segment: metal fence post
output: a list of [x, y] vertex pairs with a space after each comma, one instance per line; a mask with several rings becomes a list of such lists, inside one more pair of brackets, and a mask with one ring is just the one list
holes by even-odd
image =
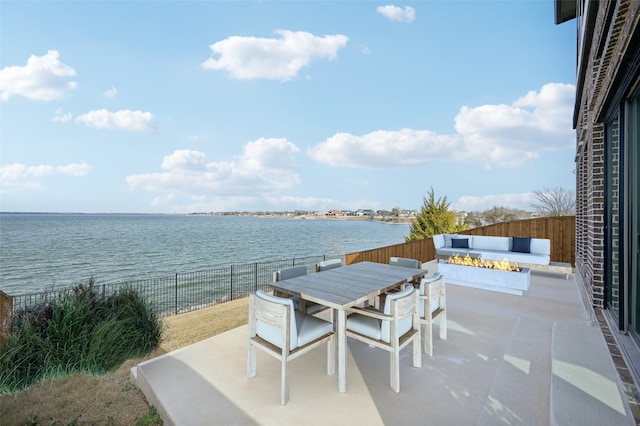
[[232, 264], [231, 267], [230, 272], [231, 270], [230, 279], [230, 300], [234, 300], [233, 297], [233, 287], [234, 269]]
[[175, 276], [175, 313], [177, 316], [178, 312], [178, 273], [176, 273]]
[[258, 287], [258, 264], [256, 263], [254, 263], [254, 292], [257, 291]]

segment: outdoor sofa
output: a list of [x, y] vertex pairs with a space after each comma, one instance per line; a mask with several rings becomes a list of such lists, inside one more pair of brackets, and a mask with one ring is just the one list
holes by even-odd
[[550, 266], [550, 240], [548, 239], [468, 235], [454, 234], [441, 234], [433, 236], [433, 241], [436, 251], [436, 259], [447, 259], [451, 256], [457, 254], [463, 257], [468, 254], [472, 257], [480, 257], [486, 260], [506, 260], [524, 265]]

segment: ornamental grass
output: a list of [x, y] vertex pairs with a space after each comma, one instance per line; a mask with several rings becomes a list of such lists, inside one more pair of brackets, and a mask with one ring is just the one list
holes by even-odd
[[0, 346], [0, 394], [7, 394], [22, 391], [43, 379], [61, 377], [79, 373], [101, 375], [118, 368], [126, 359], [145, 356], [159, 343], [162, 331], [162, 323], [149, 304], [134, 289], [125, 289], [107, 297], [101, 295], [94, 289], [94, 281], [90, 280], [88, 285], [80, 284], [65, 296], [21, 310], [16, 313], [11, 336]]

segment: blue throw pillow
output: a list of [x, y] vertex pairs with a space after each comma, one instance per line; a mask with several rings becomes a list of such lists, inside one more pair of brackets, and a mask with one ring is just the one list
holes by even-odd
[[530, 253], [531, 237], [526, 238], [512, 237], [512, 247], [511, 251], [513, 252]]
[[468, 241], [469, 241], [468, 238], [454, 238], [450, 241], [452, 241], [452, 248], [469, 248]]

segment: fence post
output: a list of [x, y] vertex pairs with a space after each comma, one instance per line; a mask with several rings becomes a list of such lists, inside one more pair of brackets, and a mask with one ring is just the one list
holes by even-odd
[[256, 292], [258, 288], [258, 264], [256, 263], [254, 263], [254, 292]]
[[230, 299], [232, 302], [233, 298], [233, 287], [234, 269], [232, 264], [230, 268], [231, 273], [230, 278]]
[[176, 273], [175, 276], [175, 305], [174, 307], [176, 316], [178, 313], [178, 273]]
[[12, 324], [13, 306], [13, 298], [0, 290], [0, 344], [4, 341], [6, 335], [8, 337], [11, 333]]

